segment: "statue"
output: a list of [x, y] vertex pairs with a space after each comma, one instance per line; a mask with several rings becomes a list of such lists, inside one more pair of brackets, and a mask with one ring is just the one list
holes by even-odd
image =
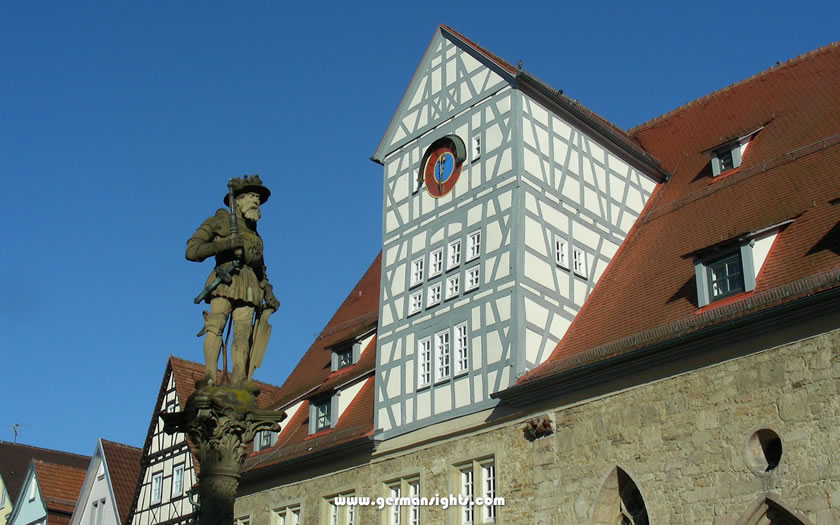
[[[214, 216], [206, 219], [186, 243], [186, 260], [201, 262], [214, 255], [216, 265], [207, 280], [204, 290], [195, 299], [195, 303], [208, 302], [211, 310], [203, 312], [204, 325], [198, 336], [204, 335], [205, 377], [198, 383], [211, 386], [215, 384], [217, 367], [225, 326], [232, 322], [233, 339], [230, 346], [232, 366], [230, 385], [245, 386], [261, 362], [270, 332], [268, 317], [280, 306], [267, 279], [263, 256], [263, 243], [257, 231], [257, 221], [261, 218], [260, 205], [265, 203], [271, 194], [257, 175], [246, 176], [228, 181], [228, 193], [223, 200], [230, 209], [218, 209]], [[223, 370], [227, 372], [226, 351], [223, 355]]]

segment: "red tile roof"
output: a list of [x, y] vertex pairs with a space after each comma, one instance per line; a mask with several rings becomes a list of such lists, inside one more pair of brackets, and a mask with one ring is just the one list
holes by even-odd
[[[316, 453], [334, 446], [372, 435], [373, 431], [373, 375], [376, 353], [376, 337], [372, 339], [362, 351], [359, 362], [335, 372], [331, 372], [331, 359], [332, 347], [369, 331], [375, 327], [378, 315], [381, 257], [381, 252], [375, 258], [365, 273], [309, 348], [282, 387], [275, 408], [285, 407], [300, 399], [304, 400], [302, 405], [291, 419], [281, 424], [282, 429], [274, 446], [270, 449], [254, 454], [247, 459], [242, 471], [246, 472]], [[328, 392], [344, 384], [364, 379], [364, 385], [345, 411], [333, 429], [309, 437], [309, 399]]]
[[24, 480], [29, 463], [33, 459], [41, 460], [56, 464], [70, 466], [76, 468], [86, 469], [90, 461], [90, 457], [81, 455], [8, 442], [0, 441], [0, 476], [3, 480], [12, 502], [16, 501]]
[[125, 523], [129, 513], [134, 493], [140, 481], [142, 449], [102, 439], [101, 443], [119, 514], [120, 522]]
[[[195, 390], [195, 383], [204, 377], [204, 365], [172, 356], [170, 355], [168, 365], [171, 368], [175, 383], [175, 388], [178, 395], [178, 399], [181, 410], [185, 409], [185, 404], [189, 397]], [[275, 402], [280, 394], [280, 388], [274, 385], [254, 380], [250, 382], [261, 390], [257, 400], [258, 408], [265, 408]], [[222, 382], [222, 370], [217, 371], [217, 381]]]
[[47, 513], [57, 513], [71, 515], [73, 510], [86, 474], [86, 469], [51, 463], [40, 460], [33, 460], [41, 496], [47, 509]]
[[[658, 159], [674, 177], [657, 187], [644, 210], [567, 333], [547, 362], [520, 379], [521, 383], [563, 371], [678, 335], [838, 285], [840, 274], [840, 206], [835, 205], [840, 189], [840, 44], [832, 44], [709, 95], [633, 129], [633, 137]], [[692, 255], [699, 250], [794, 218], [794, 222], [780, 232], [757, 279], [755, 291], [698, 310]], [[764, 125], [745, 151], [740, 168], [712, 178], [708, 149]]]

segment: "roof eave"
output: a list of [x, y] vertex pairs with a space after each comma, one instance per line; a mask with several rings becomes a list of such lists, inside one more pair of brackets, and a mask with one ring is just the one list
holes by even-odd
[[548, 103], [555, 112], [559, 111], [571, 118], [574, 123], [594, 132], [630, 157], [636, 166], [652, 177], [659, 183], [667, 181], [672, 175], [664, 170], [654, 158], [648, 154], [642, 154], [616, 138], [613, 131], [606, 128], [592, 119], [558, 92], [527, 73], [522, 72], [516, 76], [516, 87], [524, 93], [537, 99]]
[[526, 406], [544, 402], [548, 399], [580, 390], [637, 372], [650, 369], [706, 353], [711, 346], [735, 340], [737, 336], [750, 337], [762, 330], [771, 331], [788, 325], [792, 317], [801, 320], [813, 319], [831, 311], [840, 311], [840, 286], [824, 291], [703, 328], [694, 332], [642, 347], [620, 355], [586, 364], [551, 375], [525, 382], [495, 393], [490, 396], [515, 406]]

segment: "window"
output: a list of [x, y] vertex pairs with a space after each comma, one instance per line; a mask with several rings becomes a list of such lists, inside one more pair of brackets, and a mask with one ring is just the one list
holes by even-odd
[[[456, 507], [459, 517], [460, 524], [490, 523], [495, 522], [497, 513], [496, 504], [496, 482], [495, 463], [493, 457], [482, 460], [476, 460], [456, 466], [455, 473], [455, 487], [458, 493], [469, 499], [472, 504]], [[482, 498], [479, 505], [476, 498]]]
[[359, 360], [361, 349], [361, 343], [358, 339], [343, 342], [333, 348], [331, 358], [331, 371], [336, 371], [349, 366], [355, 363]]
[[763, 127], [763, 126], [756, 130], [707, 151], [711, 154], [711, 164], [713, 176], [717, 176], [731, 169], [738, 168], [741, 164], [742, 158], [748, 146], [750, 141]]
[[427, 298], [427, 308], [434, 305], [439, 304], [441, 300], [441, 283], [437, 283], [428, 287]]
[[448, 258], [447, 261], [447, 270], [457, 267], [460, 263], [461, 257], [461, 243], [460, 239], [449, 243], [447, 253]]
[[330, 525], [356, 525], [356, 510], [354, 493], [348, 493], [335, 496], [327, 499], [327, 522]]
[[563, 239], [559, 238], [555, 238], [555, 259], [557, 265], [566, 269], [569, 269], [568, 256], [568, 247], [567, 242]]
[[276, 441], [277, 437], [277, 433], [272, 431], [261, 431], [256, 433], [254, 441], [254, 451], [259, 451], [267, 449], [274, 445]]
[[183, 483], [184, 465], [180, 464], [174, 467], [173, 471], [172, 480], [171, 497], [175, 497], [183, 495]]
[[439, 248], [431, 252], [430, 257], [429, 276], [430, 278], [441, 274], [443, 270], [443, 248]]
[[739, 293], [753, 290], [755, 286], [755, 269], [753, 257], [753, 243], [749, 242], [725, 251], [718, 251], [713, 254], [702, 256], [695, 261], [695, 275], [697, 283], [698, 306], [702, 307], [716, 301]]
[[436, 382], [450, 378], [450, 334], [448, 330], [446, 331], [440, 332], [435, 335], [435, 354], [437, 362], [436, 373]]
[[574, 246], [573, 251], [573, 261], [572, 261], [574, 273], [581, 277], [586, 278], [587, 276], [586, 255], [583, 249]]
[[34, 501], [34, 500], [36, 496], [36, 488], [37, 486], [35, 478], [33, 477], [30, 483], [29, 489], [29, 493], [28, 497], [29, 501]]
[[467, 256], [466, 260], [469, 261], [479, 257], [480, 256], [481, 240], [481, 234], [480, 230], [478, 230], [469, 234], [467, 238]]
[[453, 275], [446, 280], [446, 299], [450, 299], [457, 296], [460, 290], [460, 275]]
[[300, 525], [300, 505], [295, 505], [273, 510], [274, 517], [272, 525]]
[[234, 525], [250, 525], [250, 517], [248, 516], [244, 516], [242, 517], [236, 518], [234, 521]]
[[464, 290], [465, 292], [473, 290], [478, 288], [480, 280], [480, 273], [479, 266], [474, 266], [466, 271], [466, 281]]
[[317, 402], [312, 402], [310, 408], [310, 435], [332, 427], [332, 408], [333, 398], [328, 399]]
[[393, 499], [393, 504], [385, 509], [387, 515], [384, 522], [389, 525], [420, 525], [420, 506], [409, 502], [419, 500], [413, 500], [420, 497], [420, 480], [416, 477], [412, 478], [395, 480], [387, 483], [385, 487], [385, 497]]
[[412, 315], [417, 313], [421, 311], [422, 307], [423, 291], [418, 291], [411, 294], [409, 300], [409, 306], [408, 315]]
[[411, 264], [411, 269], [410, 286], [414, 286], [418, 285], [423, 282], [424, 274], [424, 262], [423, 258], [415, 259]]
[[463, 323], [456, 326], [454, 330], [455, 364], [455, 375], [468, 372], [468, 354], [469, 350], [468, 343], [468, 337], [467, 324]]
[[481, 154], [481, 139], [480, 135], [474, 135], [471, 140], [471, 157], [473, 161], [477, 160]]
[[159, 472], [152, 475], [152, 484], [151, 503], [154, 504], [160, 503], [162, 499], [162, 489], [163, 473]]
[[92, 502], [89, 525], [103, 525], [105, 506], [105, 498]]
[[418, 373], [418, 388], [427, 387], [431, 382], [432, 367], [431, 346], [431, 338], [427, 337], [418, 341], [418, 363], [417, 367]]

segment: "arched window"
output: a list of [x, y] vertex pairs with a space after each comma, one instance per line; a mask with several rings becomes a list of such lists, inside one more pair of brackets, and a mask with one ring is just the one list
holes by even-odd
[[627, 473], [617, 466], [608, 475], [601, 488], [594, 504], [592, 521], [592, 525], [649, 525], [647, 510], [641, 493], [636, 485]]
[[738, 520], [737, 525], [812, 525], [803, 518], [795, 514], [772, 496], [763, 496], [753, 503], [743, 516]]

